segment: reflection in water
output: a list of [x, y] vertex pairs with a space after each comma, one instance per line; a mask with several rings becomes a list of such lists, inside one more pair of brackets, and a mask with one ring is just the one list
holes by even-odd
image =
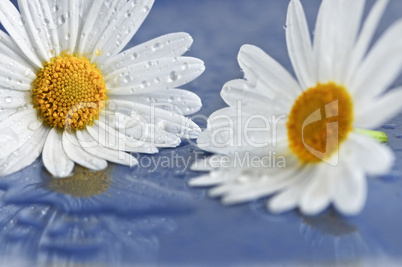
[[[171, 219], [174, 214], [184, 214], [193, 211], [196, 202], [194, 194], [187, 190], [186, 180], [167, 176], [167, 170], [158, 170], [150, 172], [117, 165], [100, 172], [92, 172], [77, 166], [72, 177], [65, 179], [55, 179], [44, 173], [42, 161], [38, 160], [34, 164], [17, 173], [0, 179], [0, 188], [6, 190], [0, 192], [0, 266], [8, 266], [12, 263], [18, 266], [75, 266], [81, 263], [96, 266], [115, 266], [130, 262], [138, 264], [154, 264], [158, 257], [159, 243], [158, 236], [173, 232], [176, 228], [176, 223]], [[25, 261], [20, 263], [15, 260]]]
[[[331, 208], [322, 214], [313, 217], [305, 216], [300, 213], [297, 214], [303, 219], [299, 229], [300, 233], [304, 239], [313, 249], [314, 261], [319, 262], [332, 262], [338, 264], [345, 264], [360, 265], [364, 266], [372, 264], [372, 259], [379, 261], [386, 259], [385, 255], [382, 250], [375, 244], [367, 242], [360, 232], [358, 228]], [[324, 259], [322, 255], [323, 250], [333, 255], [331, 260], [327, 254]]]
[[43, 164], [39, 162], [15, 174], [0, 179], [0, 188], [6, 189], [3, 199], [6, 204], [42, 204], [51, 205], [69, 213], [85, 214], [94, 213], [111, 213], [126, 216], [134, 216], [154, 214], [158, 215], [165, 214], [185, 213], [193, 210], [195, 203], [194, 193], [188, 190], [184, 180], [166, 177], [166, 170], [159, 170], [151, 173], [138, 169], [134, 170], [123, 166], [117, 165], [100, 172], [92, 172], [79, 167], [75, 169], [75, 174], [69, 178], [56, 180], [43, 172]]
[[95, 172], [87, 169], [79, 165], [76, 165], [72, 176], [67, 178], [54, 178], [49, 175], [48, 180], [48, 187], [49, 189], [63, 194], [67, 194], [76, 197], [89, 197], [98, 195], [105, 192], [110, 188], [111, 182], [111, 172], [114, 166], [113, 164], [109, 164], [105, 170]]
[[112, 215], [98, 215], [79, 216], [66, 214], [49, 206], [39, 205], [33, 205], [22, 207], [11, 205], [5, 205], [0, 202], [0, 250], [0, 266], [69, 266], [90, 263], [94, 266], [115, 266], [124, 262], [131, 262], [148, 264], [156, 262], [159, 246], [158, 235], [170, 233], [176, 229], [176, 225], [172, 220], [160, 217], [150, 217], [137, 219], [117, 218]]
[[319, 231], [324, 235], [339, 236], [351, 234], [358, 231], [358, 229], [343, 218], [333, 209], [331, 209], [326, 212], [320, 215], [316, 216], [304, 216], [299, 212], [297, 214], [303, 218], [302, 223], [303, 227], [309, 227], [313, 229], [317, 229]]

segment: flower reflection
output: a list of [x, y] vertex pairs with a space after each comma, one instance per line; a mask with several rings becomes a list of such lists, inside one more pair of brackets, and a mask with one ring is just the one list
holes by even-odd
[[[113, 165], [102, 171], [93, 172], [79, 166], [75, 167], [72, 177], [61, 179], [54, 178], [44, 170], [42, 161], [38, 160], [34, 164], [15, 174], [0, 179], [0, 198], [0, 258], [0, 266], [41, 266], [45, 265], [56, 266], [88, 264], [95, 266], [114, 266], [129, 262], [153, 264], [157, 258], [159, 247], [158, 237], [162, 234], [172, 233], [176, 228], [176, 223], [171, 219], [174, 214], [185, 214], [191, 212], [195, 206], [198, 192], [189, 192], [184, 179], [175, 178], [168, 173], [176, 171], [156, 168], [151, 172], [146, 168], [131, 169], [125, 166]], [[166, 151], [154, 157], [160, 157]], [[186, 146], [179, 149], [188, 149]]]
[[162, 177], [166, 170], [157, 170], [150, 175], [144, 170], [139, 169], [132, 173], [129, 168], [117, 165], [98, 172], [92, 172], [81, 167], [76, 168], [72, 177], [63, 180], [51, 178], [48, 174], [44, 172], [42, 162], [38, 162], [18, 173], [0, 180], [0, 188], [7, 189], [4, 195], [4, 201], [8, 204], [49, 204], [69, 213], [83, 214], [96, 213], [110, 213], [128, 216], [136, 216], [148, 214], [170, 214], [188, 212], [194, 207], [194, 195], [186, 189], [185, 182], [180, 179]]
[[103, 193], [107, 191], [110, 187], [111, 183], [110, 178], [110, 174], [113, 168], [113, 165], [109, 165], [105, 170], [93, 172], [81, 166], [76, 166], [74, 172], [72, 176], [64, 179], [55, 178], [49, 175], [48, 180], [48, 187], [50, 190], [58, 192], [76, 197], [89, 197], [98, 195]]
[[46, 205], [31, 205], [22, 207], [0, 203], [0, 226], [1, 230], [0, 235], [0, 266], [7, 266], [42, 266], [46, 265], [53, 266], [66, 266], [90, 263], [95, 266], [112, 266], [124, 262], [151, 263], [156, 260], [159, 247], [158, 235], [170, 233], [175, 230], [176, 226], [172, 220], [162, 217], [151, 217], [135, 219], [119, 218], [117, 223], [117, 218], [112, 215], [88, 215], [81, 216], [68, 214]]
[[[380, 262], [386, 260], [386, 256], [382, 249], [376, 244], [366, 241], [366, 235], [361, 234], [358, 227], [346, 218], [341, 216], [332, 208], [327, 211], [317, 216], [309, 217], [298, 213], [302, 220], [299, 231], [304, 240], [313, 248], [313, 256], [315, 262], [332, 262], [342, 264], [349, 264], [366, 266], [372, 264], [373, 259]], [[323, 254], [326, 254], [324, 259]]]

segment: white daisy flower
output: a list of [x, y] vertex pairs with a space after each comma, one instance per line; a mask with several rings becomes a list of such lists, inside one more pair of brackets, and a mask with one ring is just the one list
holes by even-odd
[[229, 107], [218, 110], [210, 116], [207, 128], [197, 139], [198, 146], [208, 151], [221, 154], [196, 163], [193, 168], [197, 170], [210, 170], [209, 174], [189, 181], [191, 186], [217, 186], [210, 191], [210, 196], [222, 196], [223, 203], [232, 204], [272, 195], [267, 205], [271, 212], [282, 212], [298, 207], [305, 215], [317, 214], [332, 203], [338, 211], [348, 215], [360, 212], [364, 205], [367, 192], [366, 175], [378, 175], [387, 173], [392, 166], [394, 158], [391, 149], [364, 134], [361, 129], [373, 129], [383, 124], [401, 109], [402, 88], [385, 92], [398, 75], [402, 66], [402, 21], [393, 24], [375, 44], [372, 49], [368, 51], [374, 33], [388, 1], [384, 0], [377, 1], [360, 29], [365, 0], [323, 0], [318, 16], [312, 45], [308, 26], [300, 0], [291, 0], [288, 9], [286, 32], [288, 50], [297, 80], [273, 59], [255, 46], [245, 45], [240, 49], [238, 60], [246, 79], [233, 80], [224, 85], [221, 95]]
[[45, 168], [56, 177], [70, 176], [75, 163], [92, 170], [105, 169], [108, 161], [131, 166], [137, 164], [137, 160], [126, 152], [156, 153], [159, 147], [176, 147], [182, 138], [196, 138], [201, 131], [197, 125], [184, 116], [198, 111], [202, 105], [199, 97], [193, 93], [177, 88], [193, 80], [205, 70], [202, 60], [182, 56], [190, 47], [193, 38], [185, 33], [167, 34], [121, 52], [136, 32], [149, 12], [154, 0], [68, 0], [18, 0], [19, 11], [9, 0], [1, 0], [0, 5], [0, 21], [9, 34], [0, 30], [0, 176], [11, 174], [31, 164], [41, 153]]

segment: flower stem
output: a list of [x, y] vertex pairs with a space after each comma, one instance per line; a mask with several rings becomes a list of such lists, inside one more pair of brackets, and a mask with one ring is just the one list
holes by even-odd
[[385, 132], [377, 131], [374, 130], [358, 129], [359, 128], [355, 129], [355, 132], [371, 137], [377, 140], [382, 143], [386, 143], [388, 142], [388, 138]]

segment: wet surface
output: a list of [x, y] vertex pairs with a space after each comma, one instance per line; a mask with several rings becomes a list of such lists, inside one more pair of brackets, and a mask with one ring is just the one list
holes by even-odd
[[[265, 199], [230, 207], [222, 206], [218, 200], [209, 198], [203, 189], [188, 188], [187, 181], [199, 174], [186, 169], [192, 161], [206, 155], [186, 141], [178, 149], [165, 149], [156, 155], [135, 155], [141, 164], [134, 168], [115, 165], [104, 172], [93, 173], [77, 168], [75, 172], [76, 178], [71, 180], [71, 185], [85, 185], [86, 190], [70, 190], [66, 188], [67, 182], [51, 181], [40, 159], [22, 171], [0, 179], [0, 254], [3, 265], [33, 263], [37, 265], [82, 265], [113, 266], [139, 264], [161, 265], [212, 264], [236, 265], [255, 264], [304, 264], [308, 265], [337, 264], [370, 265], [400, 262], [402, 253], [402, 231], [400, 225], [402, 210], [402, 115], [380, 128], [389, 136], [389, 145], [395, 152], [397, 158], [395, 166], [389, 175], [368, 180], [368, 198], [364, 210], [358, 216], [344, 217], [330, 209], [316, 217], [304, 217], [296, 210], [278, 216], [265, 211]], [[200, 78], [182, 87], [197, 93], [203, 101], [203, 108], [193, 119], [205, 128], [205, 117], [225, 104], [219, 96], [223, 84], [230, 80], [243, 77], [236, 59], [240, 46], [245, 43], [258, 45], [292, 72], [286, 49], [284, 25], [288, 1], [230, 0], [157, 0], [150, 14], [128, 47], [164, 34], [183, 31], [192, 34], [194, 43], [187, 55], [200, 58], [205, 61], [206, 71]], [[399, 0], [391, 0], [376, 36], [400, 16], [402, 4]], [[320, 1], [315, 0], [302, 0], [312, 29]], [[368, 1], [366, 12], [374, 1]], [[402, 85], [400, 76], [395, 85]], [[161, 162], [171, 162], [163, 166]]]

